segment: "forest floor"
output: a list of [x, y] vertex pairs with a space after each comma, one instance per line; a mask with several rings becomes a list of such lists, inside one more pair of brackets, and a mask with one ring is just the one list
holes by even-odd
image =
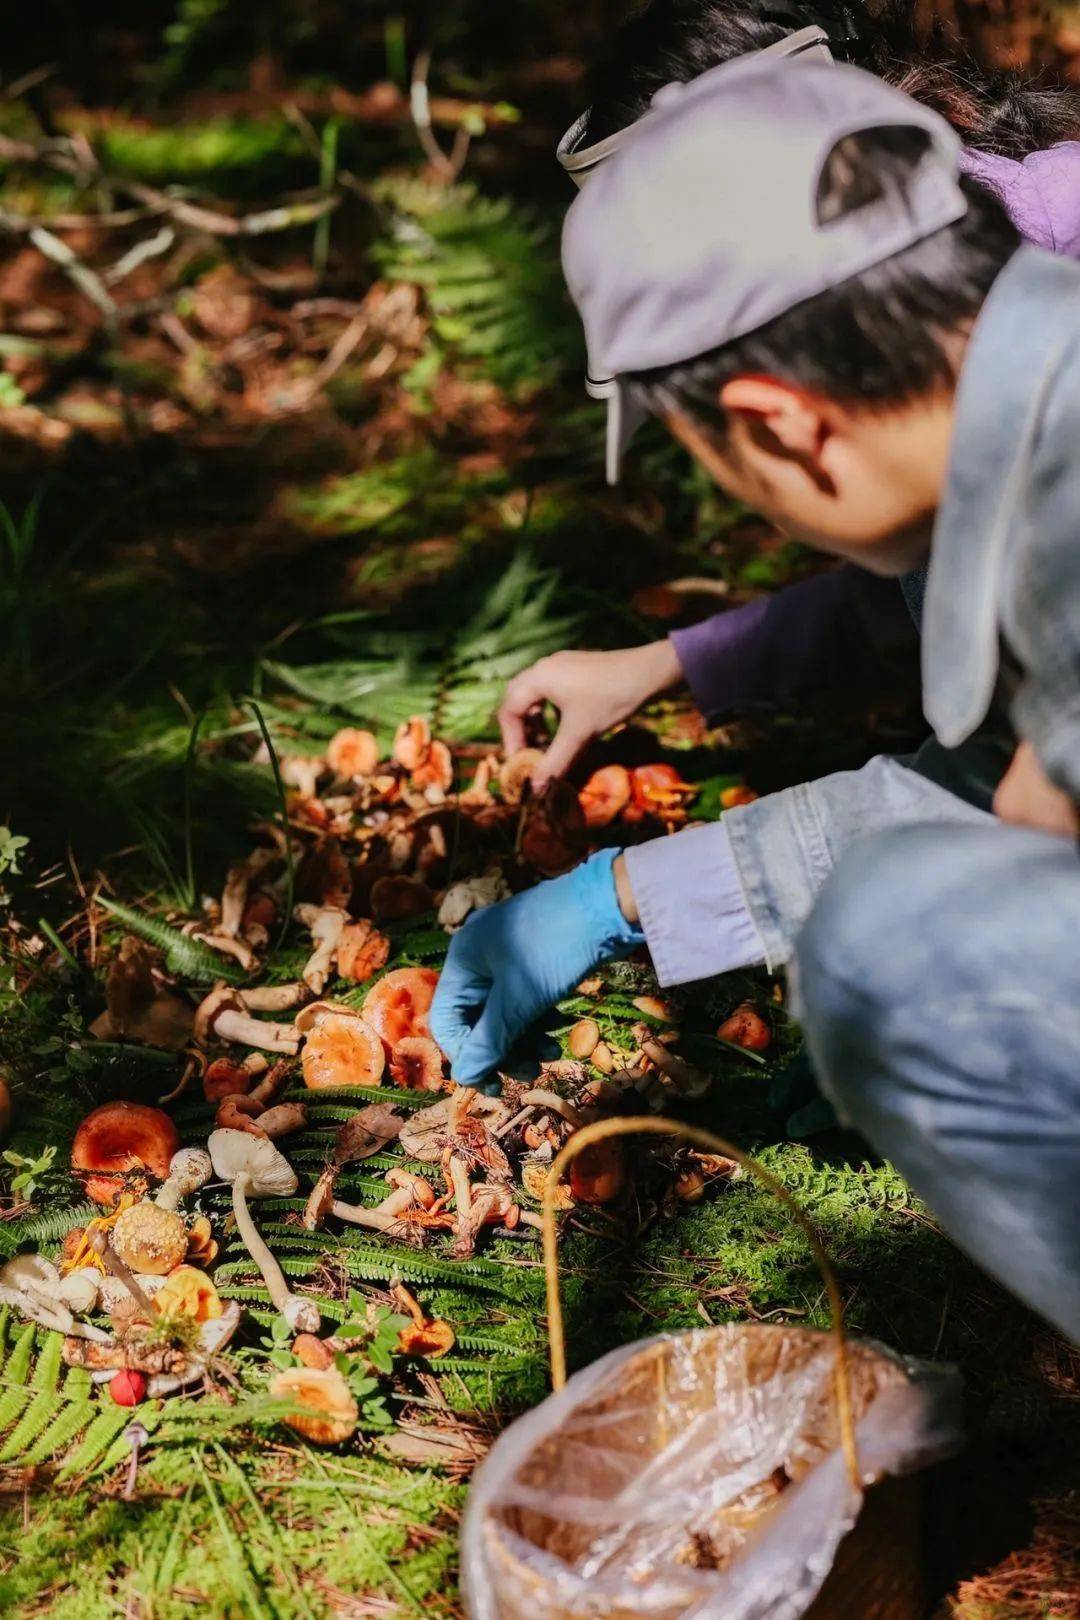
[[[2, 206], [11, 226], [0, 263], [0, 457], [6, 494], [0, 538], [3, 952], [0, 1036], [15, 1107], [0, 1225], [0, 1253], [57, 1246], [87, 1210], [67, 1167], [73, 1129], [90, 1107], [117, 1095], [152, 1101], [175, 1082], [174, 1059], [89, 1038], [121, 933], [102, 899], [175, 923], [196, 914], [278, 805], [253, 699], [280, 756], [317, 753], [341, 725], [368, 726], [386, 747], [402, 718], [422, 712], [454, 747], [461, 774], [492, 740], [495, 697], [512, 671], [558, 645], [619, 645], [776, 586], [811, 566], [803, 555], [715, 495], [657, 431], [644, 436], [627, 489], [614, 496], [601, 483], [599, 411], [578, 396], [577, 336], [557, 264], [558, 180], [532, 181], [550, 132], [487, 108], [488, 129], [457, 184], [418, 165], [399, 94], [386, 89], [346, 106], [188, 106], [159, 124], [70, 107], [62, 133], [44, 140], [28, 109], [5, 108]], [[177, 1620], [187, 1614], [346, 1617], [457, 1613], [456, 1542], [468, 1472], [502, 1426], [548, 1387], [539, 1250], [500, 1236], [471, 1263], [380, 1242], [297, 1245], [290, 1277], [317, 1291], [332, 1321], [386, 1293], [396, 1270], [458, 1337], [445, 1361], [394, 1360], [382, 1383], [387, 1411], [345, 1448], [315, 1451], [261, 1411], [273, 1320], [235, 1244], [222, 1257], [221, 1288], [251, 1307], [230, 1397], [191, 1403], [155, 1424], [129, 1500], [124, 1416], [64, 1381], [46, 1340], [5, 1319], [0, 1384], [0, 1612], [14, 1620]], [[687, 1002], [702, 1028], [749, 995], [768, 1011], [775, 1039], [762, 1065], [715, 1047], [701, 1057], [715, 1083], [691, 1115], [755, 1151], [816, 1222], [841, 1281], [849, 1326], [903, 1352], [954, 1361], [965, 1375], [971, 1445], [927, 1484], [931, 1588], [951, 1620], [1042, 1620], [1080, 1613], [1071, 1463], [1080, 1433], [1080, 1360], [961, 1258], [893, 1169], [824, 1122], [777, 987], [763, 976], [703, 986]], [[571, 1221], [564, 1246], [571, 1360], [649, 1333], [735, 1320], [827, 1324], [827, 1305], [804, 1242], [765, 1192], [744, 1179], [674, 1207], [646, 1178], [622, 1206]], [[594, 762], [667, 759], [700, 788], [695, 815], [717, 815], [725, 785], [766, 791], [909, 741], [911, 707], [847, 694], [816, 710], [708, 729], [684, 702], [663, 704], [598, 749]], [[443, 947], [429, 916], [395, 931], [393, 962], [434, 961]], [[327, 1103], [297, 1145], [297, 1161], [318, 1166], [340, 1112]], [[288, 980], [305, 954], [295, 929], [265, 967]], [[182, 1100], [180, 1132], [196, 1140], [208, 1116]], [[300, 190], [291, 220], [250, 223]], [[299, 1230], [280, 1209], [274, 1229], [285, 1246]]]

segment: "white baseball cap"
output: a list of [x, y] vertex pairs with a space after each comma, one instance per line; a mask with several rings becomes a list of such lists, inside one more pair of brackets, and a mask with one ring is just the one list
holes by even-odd
[[[687, 84], [667, 86], [648, 115], [622, 133], [617, 154], [597, 166], [566, 215], [562, 247], [564, 275], [585, 327], [590, 390], [608, 398], [607, 475], [617, 483], [623, 452], [645, 413], [627, 394], [624, 378], [634, 373], [691, 360], [760, 327], [796, 305], [866, 270], [961, 218], [968, 207], [958, 179], [960, 138], [942, 117], [862, 69], [803, 57], [795, 70], [783, 59], [759, 51], [714, 68]], [[851, 134], [886, 127], [925, 131], [928, 143], [902, 195], [894, 189], [845, 216], [823, 224], [815, 206], [823, 167], [838, 142]]]

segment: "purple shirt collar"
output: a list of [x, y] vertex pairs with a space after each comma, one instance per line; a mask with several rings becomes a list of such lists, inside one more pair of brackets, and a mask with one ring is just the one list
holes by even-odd
[[961, 158], [962, 171], [995, 191], [1019, 232], [1031, 243], [1072, 258], [1080, 258], [1080, 140], [1062, 142], [1017, 160], [1005, 156], [966, 149]]

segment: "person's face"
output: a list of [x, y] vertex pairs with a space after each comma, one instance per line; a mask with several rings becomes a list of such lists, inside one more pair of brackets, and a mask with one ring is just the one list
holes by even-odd
[[784, 532], [812, 546], [846, 558], [880, 574], [899, 575], [925, 560], [934, 515], [944, 484], [953, 413], [952, 398], [944, 395], [887, 412], [855, 411], [771, 378], [741, 377], [725, 385], [718, 397], [729, 426], [722, 437], [681, 413], [666, 417], [671, 431], [729, 494], [766, 516]]

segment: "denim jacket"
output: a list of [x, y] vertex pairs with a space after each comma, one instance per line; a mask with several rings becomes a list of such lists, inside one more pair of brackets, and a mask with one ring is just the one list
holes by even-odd
[[[1080, 264], [1025, 246], [999, 276], [974, 327], [959, 382], [949, 473], [934, 529], [923, 619], [924, 708], [940, 744], [951, 750], [969, 738], [987, 715], [995, 690], [1005, 689], [1017, 734], [1031, 741], [1049, 777], [1080, 801]], [[862, 769], [794, 787], [728, 813], [723, 822], [745, 900], [771, 969], [783, 965], [829, 871], [849, 845], [869, 834], [914, 821], [986, 825], [990, 816], [897, 760], [877, 758]]]

